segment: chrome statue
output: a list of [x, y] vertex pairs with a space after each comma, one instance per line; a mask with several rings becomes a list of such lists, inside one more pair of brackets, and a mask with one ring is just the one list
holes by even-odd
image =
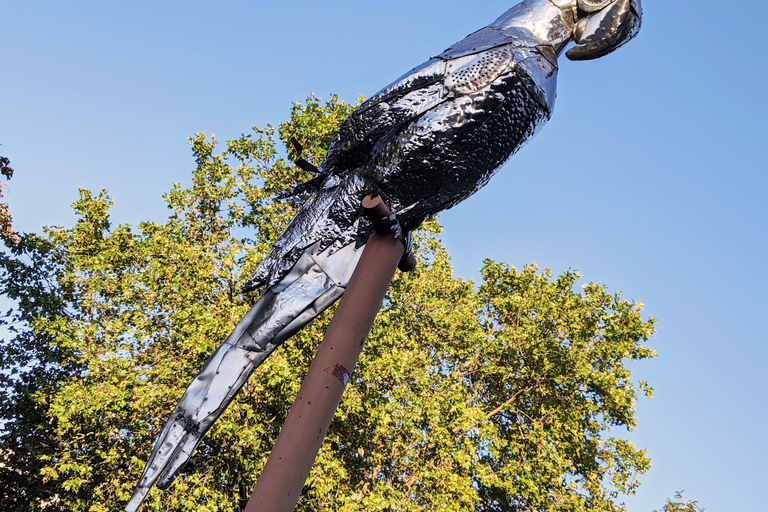
[[641, 25], [641, 0], [525, 0], [497, 19], [406, 74], [365, 102], [344, 122], [319, 170], [320, 176], [299, 186], [282, 199], [301, 201], [301, 209], [244, 287], [245, 292], [264, 289], [262, 296], [221, 347], [217, 349], [188, 388], [161, 433], [126, 511], [136, 511], [155, 481], [160, 489], [167, 488], [179, 474], [202, 438], [256, 369], [279, 345], [338, 299], [343, 293], [372, 228], [360, 213], [361, 199], [371, 191], [383, 195], [406, 231], [414, 229], [425, 219], [464, 200], [482, 187], [499, 167], [545, 124], [554, 107], [559, 57], [571, 42], [577, 43], [565, 54], [574, 61], [603, 57], [635, 37]]

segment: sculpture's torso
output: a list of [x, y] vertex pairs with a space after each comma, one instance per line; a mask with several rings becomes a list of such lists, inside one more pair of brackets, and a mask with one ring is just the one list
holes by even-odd
[[549, 0], [529, 0], [506, 12], [494, 22], [453, 45], [443, 53], [411, 71], [364, 103], [342, 128], [338, 141], [343, 141], [331, 150], [325, 167], [342, 175], [345, 171], [368, 177], [391, 201], [393, 207], [407, 227], [413, 227], [425, 218], [458, 203], [486, 184], [491, 175], [549, 119], [555, 102], [557, 71], [557, 57], [571, 38], [573, 19], [565, 1], [563, 10]]
[[554, 105], [557, 76], [557, 57], [570, 39], [573, 25], [570, 7], [576, 0], [558, 2], [564, 9], [555, 5], [556, 0], [527, 0], [508, 11], [490, 25], [474, 33], [400, 78], [365, 102], [344, 123], [320, 169], [331, 174], [318, 190], [312, 193], [299, 214], [281, 237], [250, 283], [266, 280], [268, 285], [276, 283], [291, 267], [303, 249], [320, 240], [322, 246], [344, 246], [360, 234], [358, 211], [362, 195], [371, 192], [383, 193], [407, 230], [414, 228], [425, 219], [457, 204], [484, 186], [496, 170], [549, 120]]

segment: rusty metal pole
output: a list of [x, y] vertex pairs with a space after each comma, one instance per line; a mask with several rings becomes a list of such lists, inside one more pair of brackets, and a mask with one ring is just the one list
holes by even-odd
[[[374, 233], [368, 241], [340, 303], [308, 372], [244, 512], [289, 512], [293, 511], [362, 349], [363, 345], [404, 252], [402, 239], [395, 239], [392, 235]], [[378, 196], [368, 196], [362, 203], [367, 212], [379, 207], [378, 216], [385, 217], [386, 207]]]

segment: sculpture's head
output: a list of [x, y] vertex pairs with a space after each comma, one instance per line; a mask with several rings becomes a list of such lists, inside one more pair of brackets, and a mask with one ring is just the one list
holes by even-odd
[[578, 20], [574, 30], [574, 39], [577, 45], [566, 53], [567, 57], [572, 60], [588, 60], [598, 58], [610, 53], [626, 43], [636, 36], [641, 26], [642, 9], [640, 0], [577, 0], [578, 8]]

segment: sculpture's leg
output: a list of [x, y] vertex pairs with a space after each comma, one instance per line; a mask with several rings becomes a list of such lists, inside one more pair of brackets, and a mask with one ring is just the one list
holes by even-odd
[[257, 367], [286, 339], [295, 333], [339, 298], [342, 294], [361, 252], [353, 243], [329, 256], [325, 253], [317, 254], [309, 248], [286, 278], [264, 294], [221, 346], [217, 349], [192, 382], [174, 410], [155, 444], [146, 467], [131, 500], [126, 507], [127, 512], [137, 511], [155, 481], [161, 489], [167, 488], [179, 474], [204, 435], [223, 412]]

